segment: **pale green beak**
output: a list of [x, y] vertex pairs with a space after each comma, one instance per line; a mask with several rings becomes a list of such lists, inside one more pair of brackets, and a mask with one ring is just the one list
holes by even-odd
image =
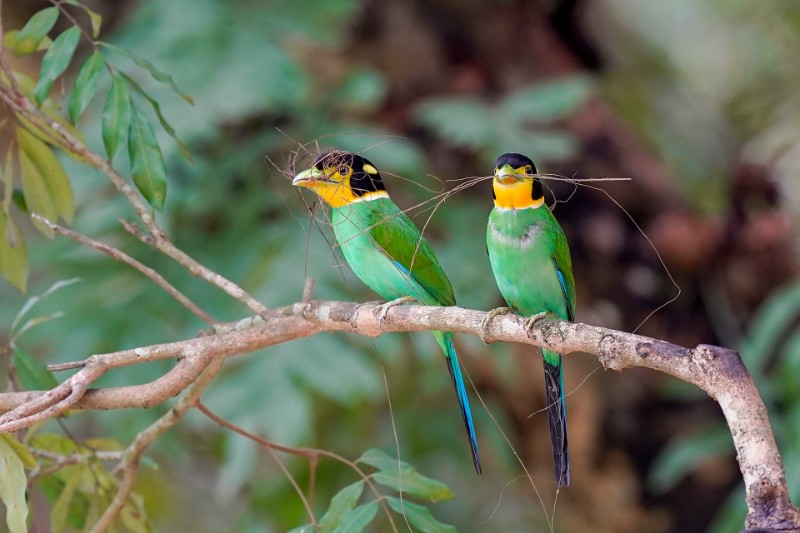
[[311, 168], [300, 173], [295, 176], [292, 182], [292, 185], [303, 187], [307, 187], [309, 182], [318, 181], [327, 181], [327, 176], [320, 170], [314, 167]]
[[517, 173], [516, 170], [512, 168], [508, 165], [504, 165], [504, 166], [495, 170], [494, 178], [504, 184], [510, 184], [516, 181], [521, 181], [525, 176]]

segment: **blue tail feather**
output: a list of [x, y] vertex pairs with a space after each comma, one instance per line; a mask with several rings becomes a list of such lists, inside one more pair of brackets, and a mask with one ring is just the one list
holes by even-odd
[[453, 346], [452, 334], [444, 333], [440, 342], [444, 351], [451, 378], [457, 395], [457, 399], [460, 407], [470, 446], [475, 469], [478, 474], [482, 473], [476, 434], [473, 423], [471, 411], [466, 389], [457, 354]]

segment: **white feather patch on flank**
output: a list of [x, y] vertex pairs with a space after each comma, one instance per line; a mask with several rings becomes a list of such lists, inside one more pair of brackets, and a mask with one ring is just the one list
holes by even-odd
[[520, 248], [526, 248], [532, 246], [541, 230], [540, 225], [532, 224], [527, 229], [525, 233], [521, 236], [510, 235], [497, 229], [494, 225], [490, 225], [490, 229], [492, 237], [497, 243]]

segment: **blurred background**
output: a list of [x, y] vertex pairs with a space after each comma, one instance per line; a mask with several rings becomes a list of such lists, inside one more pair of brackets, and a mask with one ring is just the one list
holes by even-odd
[[[298, 150], [336, 147], [360, 151], [378, 166], [397, 205], [410, 208], [419, 227], [432, 215], [426, 234], [456, 290], [460, 306], [487, 310], [502, 304], [485, 252], [485, 223], [492, 205], [490, 183], [485, 181], [438, 204], [426, 201], [466, 176], [488, 176], [499, 153], [517, 150], [532, 157], [541, 171], [579, 178], [627, 177], [630, 181], [592, 184], [602, 191], [551, 180], [549, 200], [570, 241], [578, 295], [577, 321], [648, 335], [683, 345], [718, 344], [740, 350], [767, 403], [796, 503], [800, 497], [800, 284], [797, 280], [800, 187], [800, 3], [769, 0], [580, 1], [398, 0], [235, 0], [88, 1], [104, 17], [105, 39], [132, 51], [169, 73], [196, 100], [193, 107], [144, 76], [137, 80], [161, 102], [162, 110], [195, 159], [184, 161], [170, 136], [159, 138], [168, 164], [169, 192], [161, 222], [178, 245], [206, 265], [239, 283], [271, 308], [299, 301], [306, 275], [316, 279], [315, 298], [364, 301], [376, 298], [350, 272], [334, 249], [322, 211], [308, 212], [315, 199], [295, 189], [283, 173]], [[341, 334], [321, 335], [231, 359], [204, 398], [210, 408], [238, 425], [282, 444], [324, 448], [353, 459], [374, 446], [400, 457], [453, 488], [456, 499], [433, 506], [435, 516], [463, 531], [727, 532], [741, 529], [746, 509], [733, 445], [718, 406], [699, 390], [653, 371], [604, 372], [594, 357], [570, 354], [565, 364], [573, 484], [555, 497], [540, 360], [530, 347], [481, 343], [476, 338], [456, 337], [463, 364], [484, 404], [471, 391], [485, 474], [475, 478], [448, 376], [431, 335], [390, 334], [374, 340]], [[164, 531], [286, 531], [307, 521], [300, 501], [273, 461], [255, 445], [193, 412], [150, 450], [160, 469], [143, 469], [137, 487], [157, 528]], [[18, 342], [46, 362], [70, 361], [96, 353], [193, 337], [204, 325], [134, 271], [62, 238], [43, 240], [27, 227], [32, 268], [29, 295], [40, 293], [59, 279], [82, 278], [41, 303], [40, 313], [64, 312]], [[120, 230], [118, 216], [132, 218], [130, 209], [104, 178], [74, 164], [68, 167], [77, 194], [77, 230], [122, 248], [158, 270], [215, 316], [234, 321], [247, 311]], [[110, 436], [127, 442], [168, 407], [75, 415], [64, 423], [77, 438]], [[316, 477], [319, 512], [340, 488], [357, 480], [351, 470], [323, 459]], [[171, 362], [126, 368], [103, 379], [106, 386], [149, 381], [171, 366]], [[27, 297], [0, 282], [0, 329], [5, 332]], [[16, 29], [47, 2], [4, 2], [3, 24]], [[100, 149], [100, 100], [81, 125], [90, 144]], [[307, 485], [308, 463], [289, 458], [292, 471]], [[16, 64], [35, 77], [39, 58]], [[514, 449], [533, 477], [526, 480]], [[389, 529], [380, 518], [372, 531]]]

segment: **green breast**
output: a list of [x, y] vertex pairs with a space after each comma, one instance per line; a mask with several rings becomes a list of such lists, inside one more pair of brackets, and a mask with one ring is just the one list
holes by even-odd
[[[487, 229], [487, 247], [492, 268], [499, 289], [507, 303], [526, 316], [545, 311], [550, 312], [561, 318], [569, 319], [569, 308], [574, 309], [574, 282], [566, 239], [560, 226], [548, 208], [544, 206], [539, 208], [521, 209], [492, 209]], [[566, 298], [557, 274], [557, 267], [563, 273], [567, 290]]]

